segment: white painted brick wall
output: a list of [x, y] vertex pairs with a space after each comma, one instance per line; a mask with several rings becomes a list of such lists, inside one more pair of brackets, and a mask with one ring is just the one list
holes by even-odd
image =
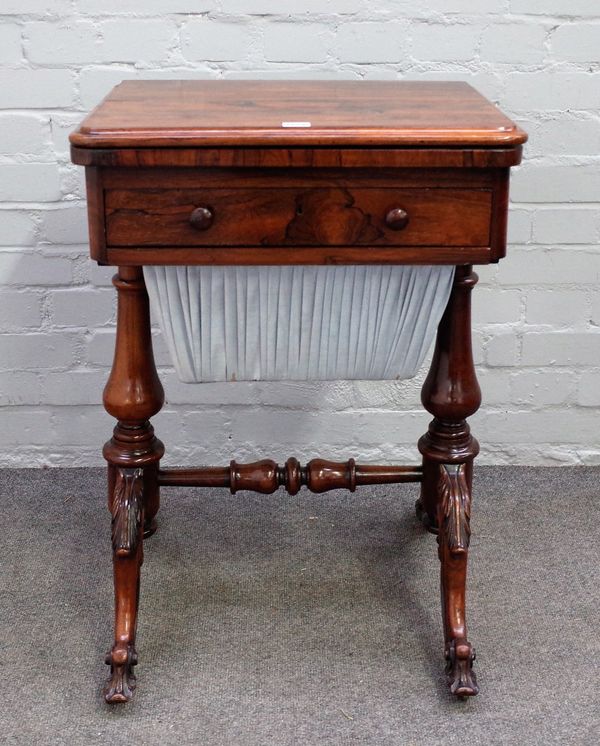
[[556, 58], [567, 61], [584, 62], [600, 62], [600, 26], [599, 22], [593, 23], [581, 22], [562, 24], [551, 33], [549, 44], [551, 54]]
[[397, 63], [407, 57], [406, 28], [398, 22], [391, 21], [379, 22], [351, 22], [343, 24], [337, 32], [336, 55], [341, 63], [357, 63], [361, 64], [384, 63]]
[[272, 23], [265, 29], [264, 38], [264, 47], [265, 59], [270, 62], [324, 62], [329, 55], [334, 37], [333, 32], [328, 25], [323, 23], [300, 26], [293, 22]]
[[[474, 351], [485, 401], [472, 425], [482, 444], [481, 462], [547, 464], [600, 463], [600, 6], [597, 0], [433, 0], [280, 0], [23, 0], [1, 0], [0, 13], [0, 463], [13, 466], [49, 464], [78, 465], [103, 463], [99, 452], [113, 425], [99, 403], [113, 353], [115, 308], [110, 269], [89, 262], [82, 172], [69, 164], [67, 137], [72, 127], [119, 81], [128, 78], [466, 79], [496, 101], [531, 133], [523, 167], [514, 173], [508, 257], [497, 266], [478, 268], [481, 280], [474, 297]], [[156, 331], [156, 355], [168, 400], [155, 421], [157, 432], [166, 442], [169, 463], [224, 463], [235, 457], [338, 455], [390, 461], [415, 460], [415, 440], [430, 419], [420, 408], [419, 391], [426, 369], [409, 382], [247, 383], [189, 386], [177, 381], [160, 334]]]

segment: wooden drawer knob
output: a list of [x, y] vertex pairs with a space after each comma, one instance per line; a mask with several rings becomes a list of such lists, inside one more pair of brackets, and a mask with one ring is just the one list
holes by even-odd
[[408, 213], [403, 208], [394, 208], [389, 210], [385, 218], [385, 222], [388, 227], [393, 230], [402, 230], [408, 225], [409, 219]]
[[189, 221], [192, 227], [198, 230], [206, 230], [213, 224], [214, 215], [211, 209], [205, 206], [201, 206], [193, 210], [190, 216]]

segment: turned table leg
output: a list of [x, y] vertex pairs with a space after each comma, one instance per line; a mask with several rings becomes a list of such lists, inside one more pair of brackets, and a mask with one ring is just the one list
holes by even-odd
[[419, 440], [419, 449], [423, 457], [423, 481], [417, 511], [429, 529], [437, 533], [441, 568], [442, 613], [444, 622], [446, 669], [451, 692], [459, 696], [477, 695], [478, 689], [472, 666], [475, 656], [473, 648], [467, 637], [465, 599], [472, 487], [472, 463], [479, 450], [478, 442], [471, 434], [466, 418], [476, 412], [481, 402], [481, 395], [472, 359], [470, 293], [478, 279], [470, 266], [458, 266], [456, 270], [452, 292], [447, 307], [439, 325], [431, 367], [422, 389], [422, 404], [434, 417], [427, 433]]
[[135, 643], [141, 567], [143, 560], [143, 537], [151, 534], [155, 528], [154, 518], [159, 506], [158, 465], [164, 450], [163, 444], [155, 437], [149, 418], [159, 411], [164, 401], [164, 393], [156, 371], [152, 348], [148, 297], [140, 267], [120, 267], [113, 280], [118, 293], [117, 331], [113, 367], [103, 394], [106, 411], [118, 420], [111, 439], [106, 443], [103, 453], [108, 463], [108, 501], [111, 514], [115, 597], [115, 633], [114, 644], [106, 659], [112, 673], [103, 692], [108, 703], [126, 702], [131, 698], [135, 684], [133, 669], [137, 662]]

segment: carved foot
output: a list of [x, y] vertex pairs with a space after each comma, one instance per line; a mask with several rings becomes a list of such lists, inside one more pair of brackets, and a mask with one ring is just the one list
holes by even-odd
[[424, 507], [420, 497], [415, 503], [415, 509], [416, 517], [429, 532], [435, 534], [439, 533], [438, 527], [435, 522], [433, 522]]
[[476, 696], [480, 690], [477, 685], [476, 676], [472, 668], [473, 663], [475, 659], [475, 652], [470, 643], [465, 640], [452, 640], [448, 646], [446, 652], [446, 670], [447, 678], [451, 693], [459, 697]]
[[136, 684], [136, 678], [133, 672], [133, 668], [137, 663], [137, 654], [135, 650], [131, 645], [124, 648], [114, 648], [107, 655], [105, 661], [111, 668], [111, 674], [104, 689], [104, 696], [107, 703], [112, 704], [124, 703], [128, 702], [132, 699]]

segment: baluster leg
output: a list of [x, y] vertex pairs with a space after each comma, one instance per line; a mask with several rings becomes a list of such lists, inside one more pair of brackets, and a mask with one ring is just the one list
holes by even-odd
[[111, 440], [106, 443], [103, 453], [108, 463], [108, 491], [109, 507], [112, 517], [112, 533], [115, 603], [115, 632], [114, 643], [105, 660], [111, 668], [111, 674], [104, 691], [105, 700], [112, 704], [131, 700], [135, 686], [133, 668], [137, 662], [135, 641], [139, 601], [140, 571], [143, 560], [143, 537], [153, 532], [153, 521], [159, 505], [158, 480], [158, 464], [164, 452], [163, 444], [155, 437], [149, 419], [163, 407], [164, 395], [155, 367], [151, 342], [149, 304], [141, 267], [121, 267], [113, 280], [118, 293], [117, 332], [113, 365], [104, 393], [104, 407], [118, 421]]
[[467, 637], [465, 597], [472, 489], [472, 463], [480, 448], [466, 421], [480, 406], [481, 395], [474, 368], [471, 343], [470, 293], [478, 279], [470, 266], [458, 266], [456, 270], [452, 292], [446, 310], [439, 324], [434, 354], [430, 370], [422, 390], [422, 404], [434, 417], [427, 433], [419, 440], [419, 449], [423, 457], [424, 478], [419, 506], [429, 528], [437, 531], [441, 569], [441, 592], [448, 680], [451, 692], [459, 697], [478, 694], [475, 675], [472, 669], [475, 653]]

